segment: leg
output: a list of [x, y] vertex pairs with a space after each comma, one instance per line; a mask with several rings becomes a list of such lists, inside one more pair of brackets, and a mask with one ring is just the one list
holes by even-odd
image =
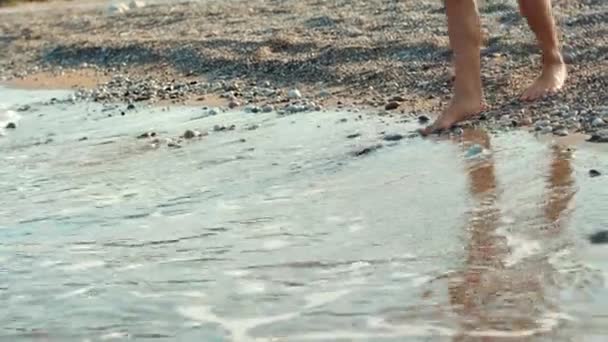
[[553, 94], [560, 90], [563, 86], [567, 77], [567, 70], [561, 54], [558, 35], [552, 12], [551, 0], [519, 0], [521, 14], [526, 17], [530, 27], [534, 32], [542, 52], [542, 59], [543, 67], [541, 75], [538, 78], [524, 93], [521, 98], [527, 101], [535, 100], [548, 94]]
[[482, 91], [480, 62], [481, 31], [479, 14], [475, 0], [446, 0], [446, 9], [448, 20], [448, 29], [450, 42], [454, 55], [455, 76], [454, 91], [454, 96], [449, 105], [435, 123], [422, 132], [426, 134], [449, 128], [454, 124], [478, 113], [482, 110], [483, 95]]

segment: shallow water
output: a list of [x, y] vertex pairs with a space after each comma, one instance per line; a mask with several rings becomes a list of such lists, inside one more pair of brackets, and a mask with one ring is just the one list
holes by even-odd
[[[582, 146], [569, 150], [518, 132], [492, 136], [476, 131], [467, 132], [462, 140], [436, 141], [411, 138], [395, 143], [382, 142], [380, 132], [407, 134], [418, 126], [395, 119], [338, 112], [301, 114], [283, 117], [272, 114], [225, 113], [207, 117], [201, 108], [143, 108], [120, 115], [121, 108], [106, 111], [98, 104], [44, 103], [53, 97], [64, 98], [68, 93], [0, 89], [1, 112], [30, 102], [32, 109], [20, 113], [17, 130], [6, 130], [0, 140], [0, 298], [0, 340], [20, 341], [37, 338], [55, 341], [113, 340], [248, 341], [364, 340], [377, 341], [429, 340], [468, 341], [487, 336], [488, 340], [566, 340], [603, 341], [608, 331], [606, 275], [608, 270], [608, 247], [590, 246], [586, 235], [608, 227], [606, 177], [589, 178], [588, 169], [608, 170], [608, 159], [603, 152]], [[235, 131], [219, 132], [183, 144], [182, 148], [150, 147], [150, 140], [134, 138], [151, 129], [161, 137], [179, 136], [187, 127], [208, 131], [215, 125], [236, 125]], [[381, 142], [385, 147], [359, 157], [352, 153]], [[471, 155], [472, 143], [486, 147], [481, 154]], [[360, 138], [345, 138], [358, 131]]]

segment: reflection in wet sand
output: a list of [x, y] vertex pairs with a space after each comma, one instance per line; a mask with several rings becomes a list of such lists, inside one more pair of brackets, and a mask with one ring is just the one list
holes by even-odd
[[[497, 183], [494, 162], [490, 157], [470, 165], [468, 171], [471, 195], [476, 204], [467, 228], [468, 242], [465, 269], [453, 276], [449, 282], [450, 302], [460, 321], [460, 332], [454, 337], [454, 341], [467, 341], [478, 338], [488, 339], [504, 337], [521, 338], [555, 331], [560, 316], [548, 295], [550, 283], [548, 279], [554, 278], [554, 268], [542, 256], [529, 256], [514, 263], [507, 262], [511, 253], [506, 236], [501, 234], [498, 229], [500, 224], [500, 210], [498, 206]], [[564, 218], [564, 214], [574, 196], [572, 170], [569, 151], [556, 146], [553, 150], [551, 168], [548, 179], [549, 189], [544, 209], [545, 226], [557, 234], [561, 231], [561, 222]], [[467, 131], [464, 136], [466, 143], [477, 143], [490, 150], [490, 139], [487, 134], [477, 131]], [[540, 232], [525, 232], [534, 236]]]

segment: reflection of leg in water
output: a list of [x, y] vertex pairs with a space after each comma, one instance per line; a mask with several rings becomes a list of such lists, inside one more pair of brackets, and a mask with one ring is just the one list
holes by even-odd
[[[500, 214], [496, 192], [497, 184], [493, 160], [487, 160], [469, 166], [470, 192], [475, 204], [467, 230], [469, 237], [465, 269], [450, 280], [449, 289], [450, 299], [454, 310], [460, 318], [461, 332], [454, 340], [459, 341], [478, 340], [479, 337], [491, 338], [497, 334], [520, 338], [537, 334], [547, 329], [546, 322], [541, 319], [551, 308], [546, 292], [547, 278], [554, 274], [555, 270], [542, 255], [533, 256], [512, 264], [508, 262], [511, 251], [506, 241], [506, 235], [498, 231]], [[549, 198], [544, 209], [546, 219], [550, 222], [558, 222], [573, 196], [572, 185], [572, 171], [567, 154], [561, 150], [554, 150], [549, 179]], [[469, 143], [476, 143], [490, 149], [489, 138], [481, 132], [465, 132], [465, 140]], [[527, 234], [524, 226], [522, 233]], [[531, 231], [530, 235], [538, 235]]]
[[545, 208], [545, 217], [549, 226], [554, 228], [556, 233], [562, 232], [561, 222], [564, 218], [564, 214], [575, 194], [574, 187], [574, 181], [572, 176], [573, 170], [570, 162], [571, 154], [570, 150], [559, 146], [554, 146], [552, 153], [552, 160], [550, 172], [548, 179], [548, 187], [549, 191], [547, 195], [547, 202]]
[[[486, 325], [488, 318], [483, 307], [488, 296], [496, 295], [494, 285], [488, 282], [487, 273], [493, 270], [503, 268], [501, 261], [506, 250], [497, 243], [495, 232], [497, 222], [499, 218], [499, 212], [496, 206], [496, 180], [493, 160], [479, 161], [468, 168], [470, 191], [476, 206], [473, 210], [467, 231], [469, 235], [469, 241], [467, 249], [466, 269], [450, 282], [449, 289], [451, 303], [455, 310], [462, 319], [463, 334], [457, 340], [464, 338], [468, 333]], [[490, 139], [486, 132], [466, 130], [464, 134], [465, 142], [472, 144], [478, 144], [488, 149], [490, 148]]]

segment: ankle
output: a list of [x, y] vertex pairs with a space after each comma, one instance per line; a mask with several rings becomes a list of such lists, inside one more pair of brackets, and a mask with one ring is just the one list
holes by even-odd
[[565, 64], [564, 63], [563, 57], [560, 50], [558, 49], [552, 49], [547, 51], [543, 52], [542, 61], [543, 61], [543, 65], [549, 66]]

